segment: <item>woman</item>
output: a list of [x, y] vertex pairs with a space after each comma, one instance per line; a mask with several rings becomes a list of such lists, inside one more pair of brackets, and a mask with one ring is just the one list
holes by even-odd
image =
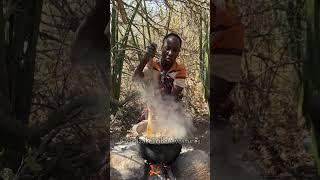
[[[181, 49], [182, 41], [179, 35], [175, 33], [168, 33], [163, 39], [163, 43], [161, 49], [161, 56], [159, 60], [154, 57], [156, 52], [156, 45], [152, 43], [147, 49], [147, 52], [144, 57], [140, 62], [135, 71], [133, 76], [134, 80], [138, 80], [142, 81], [145, 86], [146, 84], [146, 93], [159, 93], [163, 99], [173, 99], [176, 101], [180, 101], [182, 97], [182, 91], [185, 86], [185, 80], [187, 76], [185, 66], [176, 62], [176, 60], [179, 55]], [[144, 120], [147, 109], [145, 109], [143, 114], [139, 120]]]

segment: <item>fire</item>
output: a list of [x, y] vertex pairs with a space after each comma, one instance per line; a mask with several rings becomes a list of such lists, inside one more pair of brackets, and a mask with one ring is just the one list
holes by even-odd
[[152, 124], [153, 126], [152, 122], [153, 116], [152, 118], [153, 114], [152, 112], [149, 108], [148, 114], [148, 118], [147, 129], [146, 135], [147, 137], [151, 137], [153, 135], [153, 131]]
[[162, 137], [169, 138], [173, 138], [175, 137], [174, 133], [176, 132], [171, 129], [165, 128], [161, 122], [162, 121], [159, 121], [157, 117], [152, 109], [153, 108], [149, 108], [148, 112], [147, 127], [146, 131], [145, 136], [151, 138], [164, 138]]
[[162, 128], [160, 123], [161, 123], [157, 118], [157, 117], [152, 109], [153, 108], [149, 108], [148, 115], [148, 119], [146, 135], [148, 137], [164, 137], [167, 133], [167, 131]]
[[147, 128], [145, 136], [151, 138], [169, 137], [173, 137], [171, 134], [170, 136], [170, 132], [173, 133], [172, 131], [168, 131], [170, 130], [161, 127], [161, 124], [158, 123], [161, 123], [157, 121], [152, 119], [153, 118], [148, 118]]
[[159, 170], [157, 169], [159, 169], [159, 165], [153, 164], [151, 164], [150, 167], [151, 168], [149, 172], [150, 175], [160, 175], [161, 171]]

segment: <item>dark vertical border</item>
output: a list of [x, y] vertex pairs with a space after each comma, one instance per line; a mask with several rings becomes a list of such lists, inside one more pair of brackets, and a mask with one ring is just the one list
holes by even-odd
[[212, 30], [215, 12], [215, 8], [213, 3], [214, 1], [215, 0], [210, 0], [210, 33], [209, 37], [210, 41], [209, 48], [209, 84], [210, 88], [209, 97], [209, 105], [210, 123], [210, 179], [213, 179], [213, 173], [214, 169], [213, 164], [213, 157], [214, 159], [213, 152], [213, 146], [214, 142], [212, 136], [213, 138], [213, 102], [212, 98], [213, 90], [213, 84], [212, 79], [213, 81], [212, 64], [213, 60], [212, 59], [213, 49], [212, 51], [213, 45], [212, 41], [213, 37], [213, 30]]
[[[110, 35], [111, 35], [110, 31], [111, 13], [110, 8], [111, 4], [110, 0], [107, 0], [106, 5], [107, 3], [107, 18], [108, 16], [107, 28], [105, 31], [107, 35], [108, 46], [107, 47], [107, 69], [109, 69], [107, 76], [107, 87], [111, 87], [111, 45], [112, 47], [111, 40]], [[107, 164], [107, 175], [109, 175], [109, 179], [111, 179], [110, 176], [110, 117], [108, 117], [106, 122], [107, 126], [108, 136], [107, 151], [106, 155], [109, 162]], [[108, 111], [111, 107], [110, 106], [110, 100], [107, 105], [107, 109]], [[111, 94], [108, 95], [111, 96]]]

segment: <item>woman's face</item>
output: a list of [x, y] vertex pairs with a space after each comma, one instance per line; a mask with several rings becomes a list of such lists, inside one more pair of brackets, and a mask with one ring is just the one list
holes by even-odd
[[178, 57], [181, 47], [180, 40], [175, 36], [168, 36], [164, 41], [164, 43], [162, 47], [162, 52], [161, 65], [167, 68], [170, 68], [176, 60], [177, 56]]

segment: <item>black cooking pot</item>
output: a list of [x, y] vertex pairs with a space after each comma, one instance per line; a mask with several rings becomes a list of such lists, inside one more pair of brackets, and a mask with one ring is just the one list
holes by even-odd
[[174, 141], [170, 141], [172, 142], [166, 140], [164, 141], [160, 139], [150, 139], [143, 136], [138, 136], [137, 138], [139, 145], [139, 147], [140, 155], [151, 164], [165, 164], [169, 165], [173, 163], [179, 155], [181, 151], [182, 147], [182, 145]]

